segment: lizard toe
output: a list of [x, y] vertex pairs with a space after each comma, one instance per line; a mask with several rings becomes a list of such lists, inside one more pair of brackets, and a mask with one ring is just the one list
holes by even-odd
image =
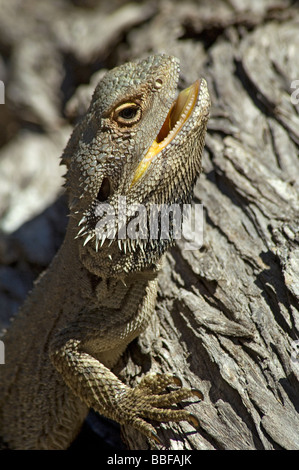
[[176, 385], [180, 387], [182, 386], [182, 381], [178, 377], [171, 374], [166, 373], [160, 374], [162, 373], [155, 373], [153, 374], [148, 374], [143, 377], [141, 381], [137, 387], [140, 390], [151, 392], [153, 394], [158, 394], [164, 392], [166, 388], [171, 385]]
[[[148, 401], [149, 401], [151, 405], [159, 407], [166, 407], [171, 405], [176, 404], [185, 399], [190, 398], [194, 395], [193, 391], [190, 389], [185, 388], [181, 388], [181, 389], [162, 394], [163, 395], [153, 395], [148, 397]], [[200, 396], [197, 393], [196, 396]]]

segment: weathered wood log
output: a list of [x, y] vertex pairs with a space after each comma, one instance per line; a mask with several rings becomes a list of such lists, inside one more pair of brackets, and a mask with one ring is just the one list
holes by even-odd
[[[190, 405], [190, 410], [199, 416], [200, 428], [198, 434], [187, 424], [161, 426], [161, 435], [168, 449], [299, 449], [298, 389], [299, 365], [296, 353], [298, 342], [298, 282], [299, 266], [298, 233], [298, 109], [290, 101], [290, 85], [299, 73], [299, 64], [293, 56], [298, 35], [298, 11], [294, 10], [295, 18], [282, 22], [256, 23], [253, 31], [248, 31], [236, 16], [230, 27], [222, 23], [217, 32], [218, 38], [199, 53], [200, 45], [196, 40], [196, 29], [200, 16], [193, 5], [193, 15], [188, 17], [188, 27], [193, 33], [192, 46], [177, 37], [165, 50], [177, 53], [181, 59], [186, 80], [193, 80], [195, 75], [207, 77], [212, 97], [212, 113], [203, 162], [203, 173], [197, 184], [194, 200], [204, 205], [205, 217], [204, 244], [199, 251], [182, 251], [179, 243], [168, 255], [161, 279], [157, 316], [137, 344], [131, 347], [123, 364], [122, 377], [133, 383], [141, 373], [149, 370], [173, 372], [180, 376], [185, 384], [203, 390], [204, 402]], [[125, 437], [131, 448], [145, 448], [144, 440], [126, 428]], [[171, 37], [170, 29], [163, 27], [163, 18], [159, 17], [159, 25], [166, 37]], [[199, 36], [203, 38], [210, 32], [202, 26]], [[142, 367], [145, 352], [148, 356], [147, 367]]]
[[[299, 312], [298, 185], [299, 101], [295, 81], [299, 79], [298, 45], [299, 41], [299, 10], [288, 1], [235, 2], [233, 8], [220, 0], [215, 1], [212, 10], [209, 2], [159, 2], [150, 8], [145, 4], [136, 5], [121, 15], [121, 9], [113, 4], [102, 13], [110, 18], [109, 35], [97, 42], [92, 38], [75, 51], [68, 12], [40, 4], [53, 12], [44, 20], [45, 32], [43, 37], [55, 65], [50, 61], [53, 73], [45, 87], [41, 88], [40, 72], [36, 70], [36, 81], [22, 77], [28, 95], [22, 96], [19, 73], [30, 49], [40, 58], [42, 48], [20, 48], [18, 31], [7, 33], [11, 12], [6, 14], [6, 27], [0, 28], [0, 46], [12, 74], [9, 99], [16, 111], [6, 114], [12, 123], [4, 127], [0, 142], [5, 143], [15, 135], [15, 143], [9, 142], [11, 152], [19, 151], [20, 177], [11, 194], [22, 196], [28, 185], [39, 188], [38, 194], [50, 192], [44, 208], [58, 191], [51, 188], [40, 189], [33, 173], [28, 180], [28, 167], [21, 157], [24, 138], [19, 129], [27, 128], [27, 137], [36, 138], [35, 126], [43, 134], [52, 158], [56, 158], [52, 143], [63, 145], [70, 126], [60, 111], [69, 109], [73, 115], [83, 112], [90, 89], [74, 94], [78, 85], [87, 81], [95, 70], [155, 52], [164, 52], [178, 56], [182, 65], [182, 88], [202, 75], [207, 79], [212, 99], [212, 109], [203, 161], [203, 172], [195, 189], [194, 202], [204, 204], [204, 239], [201, 249], [185, 251], [180, 241], [167, 255], [161, 275], [157, 307], [150, 326], [128, 349], [115, 370], [121, 379], [133, 386], [148, 371], [173, 372], [187, 385], [203, 391], [204, 401], [191, 400], [185, 406], [199, 418], [199, 430], [186, 423], [157, 426], [159, 436], [168, 449], [299, 449], [299, 360], [298, 347]], [[6, 327], [8, 317], [16, 310], [34, 276], [45, 267], [63, 234], [64, 212], [59, 203], [12, 235], [3, 236], [0, 243], [1, 323]], [[29, 208], [19, 208], [20, 198], [12, 197], [8, 188], [2, 191], [1, 213], [3, 217], [2, 227], [8, 231], [17, 224], [10, 221]], [[121, 430], [125, 443], [130, 449], [145, 449], [150, 445], [130, 427]], [[28, 25], [22, 26], [29, 42], [38, 36], [37, 20], [28, 14]], [[82, 17], [83, 25], [87, 25], [93, 11], [101, 16], [101, 5], [93, 1]], [[28, 94], [34, 85], [46, 96], [44, 108]], [[30, 245], [30, 224], [40, 245]], [[70, 6], [74, 24], [79, 20], [78, 10]], [[7, 159], [7, 146], [1, 150], [2, 166]], [[57, 103], [57, 82], [62, 90]], [[63, 127], [63, 133], [57, 133], [57, 126]], [[66, 101], [71, 95], [73, 100], [66, 106]], [[58, 32], [54, 42], [55, 25]]]

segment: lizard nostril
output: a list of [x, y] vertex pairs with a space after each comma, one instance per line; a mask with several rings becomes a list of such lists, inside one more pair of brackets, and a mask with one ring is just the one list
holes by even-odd
[[99, 191], [97, 196], [97, 200], [101, 202], [103, 202], [107, 200], [111, 193], [111, 185], [109, 179], [106, 177], [104, 177]]

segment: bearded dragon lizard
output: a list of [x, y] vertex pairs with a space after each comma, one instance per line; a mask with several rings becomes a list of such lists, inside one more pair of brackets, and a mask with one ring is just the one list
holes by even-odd
[[[158, 273], [161, 268], [161, 257], [172, 241], [168, 239], [133, 238], [120, 236], [121, 224], [115, 236], [99, 236], [97, 228], [103, 219], [103, 208], [111, 207], [118, 222], [122, 217], [119, 196], [126, 198], [127, 205], [142, 204], [148, 213], [151, 205], [190, 203], [194, 183], [201, 172], [201, 158], [210, 106], [206, 82], [201, 78], [176, 97], [179, 74], [179, 62], [176, 58], [164, 55], [153, 55], [142, 61], [124, 64], [108, 72], [96, 87], [88, 112], [76, 126], [62, 156], [62, 162], [67, 165], [66, 186], [69, 201], [70, 217], [64, 242], [48, 269], [41, 276], [3, 339], [5, 346], [5, 365], [0, 365], [0, 436], [10, 449], [66, 449], [75, 438], [90, 408], [122, 424], [131, 425], [149, 438], [158, 438], [155, 429], [146, 419], [162, 422], [186, 420], [196, 425], [197, 418], [183, 409], [170, 409], [171, 405], [193, 395], [201, 396], [200, 392], [182, 387], [179, 379], [169, 374], [146, 374], [134, 389], [120, 381], [111, 370], [129, 343], [146, 328], [155, 306]], [[178, 388], [168, 393], [166, 387], [175, 384]]]

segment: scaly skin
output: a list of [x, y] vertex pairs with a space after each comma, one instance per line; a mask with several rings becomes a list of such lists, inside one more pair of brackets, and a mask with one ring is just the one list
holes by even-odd
[[[100, 211], [104, 204], [111, 204], [119, 221], [121, 216], [119, 196], [125, 196], [127, 204], [143, 204], [148, 212], [152, 204], [190, 203], [194, 184], [201, 170], [201, 157], [209, 111], [209, 97], [204, 79], [197, 82], [192, 89], [195, 98], [185, 123], [166, 145], [162, 143], [148, 165], [149, 150], [155, 140], [163, 140], [181, 111], [178, 106], [168, 115], [175, 98], [179, 71], [178, 59], [158, 54], [140, 62], [126, 64], [107, 73], [97, 87], [86, 115], [75, 128], [63, 155], [63, 163], [67, 164], [66, 186], [69, 198], [70, 218], [64, 242], [48, 269], [38, 280], [4, 339], [7, 364], [0, 366], [0, 435], [8, 447], [15, 449], [66, 449], [75, 438], [90, 407], [122, 424], [130, 424], [149, 438], [156, 437], [155, 428], [145, 420], [170, 421], [187, 420], [196, 425], [196, 419], [186, 411], [169, 409], [170, 405], [197, 393], [191, 390], [181, 388], [178, 379], [167, 374], [146, 375], [134, 390], [122, 383], [110, 370], [131, 341], [146, 328], [155, 305], [158, 273], [161, 268], [161, 257], [172, 241], [159, 239], [98, 239], [96, 229], [103, 216]], [[180, 387], [173, 392], [165, 393], [165, 387], [174, 383]]]

